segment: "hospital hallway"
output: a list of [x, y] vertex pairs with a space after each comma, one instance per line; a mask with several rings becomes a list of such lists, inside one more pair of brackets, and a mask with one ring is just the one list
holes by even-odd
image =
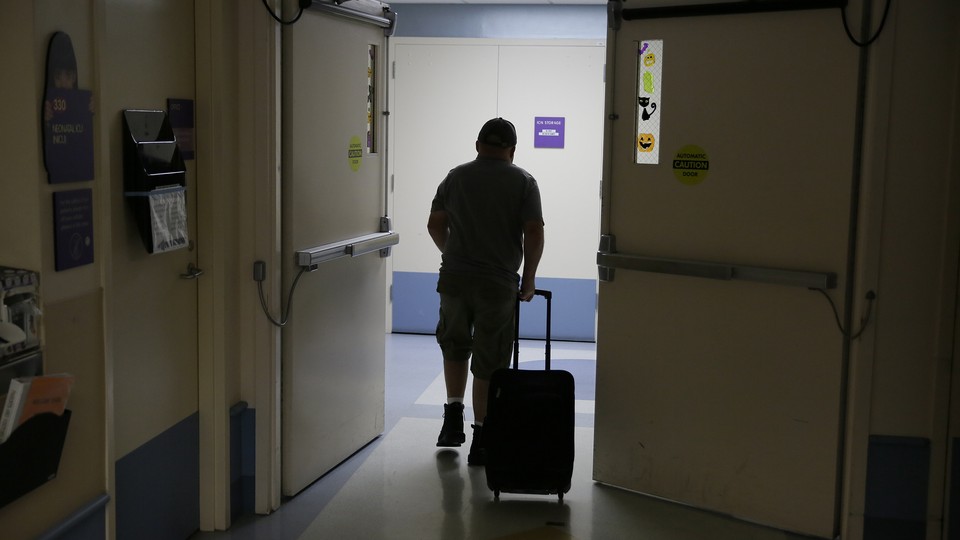
[[[466, 466], [470, 434], [465, 445], [454, 450], [434, 446], [442, 421], [442, 405], [445, 401], [440, 353], [433, 336], [392, 334], [387, 336], [385, 433], [297, 495], [285, 500], [279, 509], [269, 516], [244, 516], [237, 519], [229, 531], [194, 534], [193, 540], [436, 539], [504, 539], [517, 540], [574, 539], [711, 540], [796, 540], [804, 537], [599, 484], [592, 480], [593, 417], [596, 352], [595, 343], [553, 342], [552, 367], [572, 372], [576, 381], [576, 458], [571, 488], [560, 504], [556, 496], [502, 494], [497, 502], [487, 487], [483, 468]], [[543, 369], [542, 341], [521, 341], [521, 369]], [[468, 425], [473, 416], [468, 395], [466, 417]]]

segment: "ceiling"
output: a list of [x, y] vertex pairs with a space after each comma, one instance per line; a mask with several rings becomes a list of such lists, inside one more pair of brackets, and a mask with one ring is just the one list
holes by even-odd
[[490, 4], [513, 5], [547, 5], [551, 4], [562, 5], [605, 5], [608, 0], [385, 0], [389, 5], [404, 4]]
[[[606, 5], [608, 0], [384, 0], [388, 4], [489, 4], [512, 5]], [[630, 7], [635, 8], [659, 7], [696, 4], [707, 4], [733, 2], [738, 0], [630, 0]], [[749, 2], [758, 0], [740, 0]]]

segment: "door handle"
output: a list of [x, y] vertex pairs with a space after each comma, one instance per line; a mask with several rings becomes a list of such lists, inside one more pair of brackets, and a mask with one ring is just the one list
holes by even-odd
[[181, 273], [179, 278], [190, 280], [198, 278], [200, 276], [205, 272], [201, 269], [195, 266], [193, 262], [189, 262], [186, 273]]

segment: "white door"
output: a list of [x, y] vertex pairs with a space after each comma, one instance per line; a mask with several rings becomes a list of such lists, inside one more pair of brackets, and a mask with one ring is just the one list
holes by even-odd
[[846, 40], [836, 9], [625, 21], [609, 38], [608, 103], [609, 124], [602, 229], [614, 244], [597, 257], [603, 267], [613, 269], [612, 280], [600, 284], [594, 476], [598, 481], [801, 533], [830, 538], [838, 528], [838, 482], [842, 427], [844, 342], [825, 297], [807, 287], [823, 287], [843, 314], [854, 138], [858, 50]]
[[282, 336], [282, 493], [295, 494], [380, 434], [383, 429], [385, 333], [385, 261], [376, 252], [357, 257], [344, 257], [324, 263], [296, 278], [301, 268], [295, 261], [295, 252], [378, 232], [385, 205], [384, 179], [379, 122], [382, 108], [381, 63], [386, 52], [383, 28], [308, 9], [298, 23], [285, 29], [284, 56], [283, 137], [284, 160], [282, 237], [285, 293], [296, 283], [290, 316]]
[[[391, 166], [394, 188], [395, 225], [404, 240], [393, 258], [392, 325], [395, 332], [432, 333], [437, 323], [439, 299], [435, 291], [441, 256], [426, 232], [425, 223], [437, 186], [451, 168], [476, 156], [474, 145], [480, 126], [491, 117], [502, 116], [515, 123], [518, 133], [516, 164], [528, 170], [537, 179], [543, 198], [548, 245], [538, 271], [538, 287], [554, 291], [553, 336], [558, 339], [593, 341], [595, 337], [596, 271], [594, 256], [599, 228], [599, 186], [602, 164], [604, 42], [580, 40], [530, 41], [469, 39], [401, 38], [392, 43], [393, 54]], [[522, 321], [521, 336], [542, 335], [542, 316]], [[543, 135], [548, 120], [560, 137]]]

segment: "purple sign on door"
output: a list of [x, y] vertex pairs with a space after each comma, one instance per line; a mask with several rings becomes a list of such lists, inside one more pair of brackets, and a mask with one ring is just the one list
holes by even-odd
[[93, 229], [93, 205], [91, 188], [77, 190], [61, 191], [53, 193], [54, 215], [55, 253], [55, 270], [59, 271], [83, 265], [92, 263], [94, 258]]
[[191, 160], [195, 159], [194, 150], [194, 101], [189, 99], [180, 99], [168, 98], [167, 102], [168, 106], [168, 117], [176, 139], [178, 147], [184, 160]]
[[565, 121], [565, 117], [535, 117], [534, 136], [534, 148], [564, 148]]

